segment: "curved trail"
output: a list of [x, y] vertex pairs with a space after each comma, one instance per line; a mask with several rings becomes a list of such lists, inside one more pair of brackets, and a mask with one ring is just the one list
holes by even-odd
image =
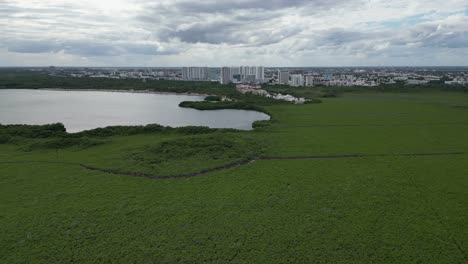
[[352, 154], [330, 155], [316, 155], [294, 156], [269, 156], [261, 157], [234, 162], [225, 165], [207, 169], [205, 169], [189, 173], [170, 175], [162, 175], [137, 172], [130, 172], [111, 169], [100, 168], [80, 163], [68, 162], [40, 161], [22, 161], [0, 162], [0, 164], [24, 164], [31, 163], [54, 164], [60, 164], [80, 166], [85, 169], [93, 171], [97, 171], [110, 174], [137, 177], [142, 177], [152, 179], [166, 179], [189, 178], [198, 176], [214, 172], [221, 171], [240, 166], [256, 161], [265, 160], [296, 160], [319, 159], [330, 159], [353, 158], [382, 157], [407, 157], [430, 156], [445, 156], [462, 155], [466, 153], [462, 152], [441, 152], [439, 153], [421, 153], [399, 154]]

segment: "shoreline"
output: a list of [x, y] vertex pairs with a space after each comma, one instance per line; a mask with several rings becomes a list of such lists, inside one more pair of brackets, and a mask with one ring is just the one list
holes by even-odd
[[62, 88], [2, 88], [1, 90], [38, 90], [59, 91], [78, 91], [99, 92], [113, 92], [128, 93], [149, 94], [174, 95], [200, 96], [205, 96], [203, 97], [209, 96], [208, 94], [190, 93], [165, 92], [154, 91], [150, 90], [133, 90], [121, 89], [123, 90], [117, 89], [82, 89]]

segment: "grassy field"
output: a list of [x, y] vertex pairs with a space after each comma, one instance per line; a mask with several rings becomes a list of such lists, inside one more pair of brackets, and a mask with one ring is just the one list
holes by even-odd
[[[101, 144], [53, 149], [44, 144], [45, 139], [18, 139], [0, 145], [0, 263], [151, 263], [198, 262], [277, 263], [468, 263], [468, 94], [451, 92], [412, 93], [346, 93], [336, 98], [323, 98], [321, 104], [265, 106], [276, 120], [269, 126], [251, 132], [219, 132], [196, 135], [164, 133], [97, 138]], [[246, 165], [191, 178], [156, 180], [95, 172], [67, 162], [83, 163], [104, 168], [170, 175], [212, 167], [252, 156], [277, 156], [286, 157], [307, 155], [447, 153], [464, 152], [460, 155], [404, 156], [287, 160], [257, 160]], [[45, 161], [58, 163], [13, 163], [21, 161]]]

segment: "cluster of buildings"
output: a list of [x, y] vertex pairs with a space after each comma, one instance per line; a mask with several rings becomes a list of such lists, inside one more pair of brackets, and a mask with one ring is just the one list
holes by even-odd
[[[219, 68], [207, 67], [184, 67], [148, 68], [59, 68], [51, 67], [47, 69], [51, 75], [69, 77], [125, 79], [158, 80], [209, 81], [225, 84], [231, 83], [238, 84], [254, 84], [287, 85], [294, 87], [333, 86], [366, 86], [371, 87], [380, 85], [401, 83], [411, 85], [422, 85], [431, 83], [453, 85], [468, 85], [468, 68], [464, 67], [376, 67], [348, 68], [268, 68], [261, 66], [241, 66], [237, 67], [223, 67]], [[34, 70], [46, 70], [44, 68]]]
[[121, 79], [139, 79], [144, 81], [149, 80], [180, 80], [180, 69], [174, 68], [162, 68], [158, 69], [142, 68], [133, 69], [119, 68], [57, 68], [49, 68], [49, 74], [53, 76], [69, 77], [80, 78], [98, 78]]
[[298, 98], [291, 95], [285, 94], [287, 95], [280, 94], [270, 93], [265, 90], [261, 89], [261, 85], [255, 84], [237, 84], [236, 86], [236, 90], [241, 93], [244, 94], [250, 94], [272, 98], [278, 100], [282, 100], [295, 103], [296, 104], [303, 104], [307, 101], [306, 100], [305, 98]]
[[220, 75], [220, 84], [239, 83], [263, 83], [265, 80], [265, 70], [263, 66], [242, 66], [238, 67], [222, 67]]
[[336, 75], [331, 74], [311, 73], [304, 74], [300, 73], [296, 73], [292, 74], [286, 70], [278, 70], [277, 75], [272, 78], [271, 84], [289, 85], [295, 87], [302, 87], [306, 86], [308, 87], [324, 85], [327, 86], [376, 86], [378, 85], [375, 81], [364, 78], [357, 77], [353, 75], [349, 75], [344, 74]]
[[445, 84], [454, 85], [468, 85], [468, 75], [466, 78], [458, 77], [454, 79], [449, 81], [445, 81]]
[[182, 70], [182, 80], [189, 81], [209, 81], [208, 67], [183, 67]]
[[416, 68], [378, 67], [372, 68], [367, 68], [356, 69], [348, 68], [301, 68], [291, 69], [268, 69], [266, 73], [266, 78], [268, 83], [274, 85], [287, 85], [295, 87], [330, 86], [366, 86], [371, 87], [388, 84], [394, 84], [399, 83], [411, 85], [421, 85], [433, 83], [438, 84], [449, 84], [468, 85], [468, 72], [465, 68], [461, 69], [441, 68]]
[[[222, 84], [237, 83], [261, 83], [265, 82], [265, 68], [262, 66], [240, 66], [238, 67], [221, 67], [218, 72], [219, 77], [218, 81]], [[217, 81], [210, 78], [209, 69], [208, 67], [182, 67], [182, 75], [181, 80], [190, 81]]]
[[236, 90], [241, 93], [244, 94], [248, 94], [248, 93], [256, 95], [265, 96], [269, 93], [268, 92], [260, 88], [263, 88], [259, 85], [249, 84], [237, 84], [236, 86]]

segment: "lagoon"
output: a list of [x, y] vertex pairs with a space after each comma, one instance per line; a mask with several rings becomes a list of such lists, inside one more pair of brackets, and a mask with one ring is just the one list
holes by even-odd
[[85, 91], [56, 90], [0, 89], [0, 124], [22, 124], [39, 125], [60, 122], [64, 124], [68, 132], [72, 133], [101, 127], [121, 125], [128, 126], [155, 124], [174, 127], [187, 126], [207, 126], [213, 128], [231, 128], [245, 130], [252, 130], [252, 123], [258, 120], [269, 120], [269, 116], [261, 112], [242, 110], [217, 110], [203, 111], [178, 107], [179, 103], [183, 101], [202, 101], [205, 97], [198, 95], [186, 95], [174, 94], [97, 91], [83, 90]]

